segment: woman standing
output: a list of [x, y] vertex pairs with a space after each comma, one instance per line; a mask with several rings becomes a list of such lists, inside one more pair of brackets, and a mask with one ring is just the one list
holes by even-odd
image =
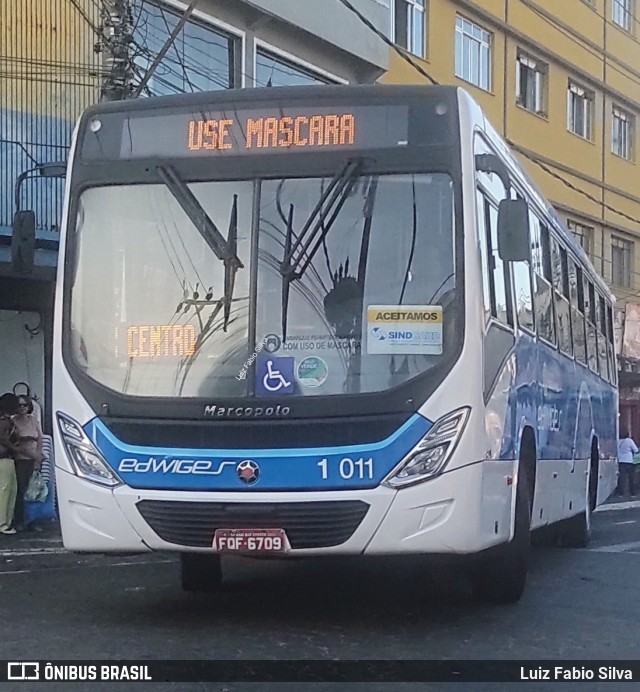
[[11, 418], [18, 410], [18, 397], [11, 393], [5, 393], [0, 398], [0, 534], [14, 535], [17, 531], [11, 527], [17, 495], [17, 485], [14, 461], [13, 457], [16, 451], [16, 432]]
[[43, 436], [41, 426], [34, 412], [33, 403], [29, 397], [23, 395], [19, 396], [18, 412], [12, 419], [18, 435], [15, 456], [15, 468], [17, 480], [17, 495], [15, 505], [14, 526], [19, 531], [25, 529], [25, 511], [24, 496], [34, 470], [40, 470], [42, 459], [42, 448]]

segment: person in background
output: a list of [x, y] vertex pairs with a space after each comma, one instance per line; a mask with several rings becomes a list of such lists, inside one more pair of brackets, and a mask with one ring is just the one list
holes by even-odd
[[[18, 532], [25, 529], [25, 513], [24, 496], [33, 472], [40, 469], [43, 456], [42, 452], [43, 436], [41, 426], [34, 412], [33, 403], [28, 396], [20, 395], [18, 412], [12, 419], [17, 432], [17, 448], [15, 454], [15, 467], [17, 482], [17, 496], [15, 504], [14, 525]], [[35, 530], [41, 530], [41, 527], [34, 527]]]
[[619, 475], [618, 484], [616, 495], [623, 495], [625, 487], [628, 483], [629, 493], [631, 497], [635, 497], [635, 486], [634, 479], [635, 473], [634, 454], [637, 454], [639, 450], [634, 441], [630, 436], [627, 430], [621, 431], [618, 447]]
[[17, 449], [17, 435], [11, 418], [18, 410], [18, 397], [12, 393], [5, 393], [0, 398], [0, 534], [10, 535], [16, 533], [15, 529], [11, 526], [17, 494], [17, 483], [14, 460], [13, 456]]

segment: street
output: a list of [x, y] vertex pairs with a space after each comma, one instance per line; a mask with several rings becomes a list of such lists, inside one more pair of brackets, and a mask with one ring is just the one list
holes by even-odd
[[[640, 560], [640, 501], [606, 506], [594, 515], [594, 537], [588, 550], [534, 547], [528, 589], [520, 603], [509, 608], [474, 605], [463, 580], [424, 564], [422, 560], [266, 562], [230, 559], [225, 566], [225, 585], [220, 595], [184, 595], [179, 588], [179, 564], [171, 555], [103, 556], [69, 554], [62, 549], [59, 536], [50, 532], [26, 538], [4, 537], [0, 546], [0, 589], [3, 613], [1, 659], [189, 659], [488, 659], [637, 659], [637, 643], [640, 639], [640, 604], [634, 591]], [[188, 689], [223, 689], [213, 684]]]

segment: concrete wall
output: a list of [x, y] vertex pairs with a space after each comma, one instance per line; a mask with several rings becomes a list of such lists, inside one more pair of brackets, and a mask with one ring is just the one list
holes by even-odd
[[[85, 107], [97, 99], [99, 59], [92, 50], [97, 36], [68, 0], [1, 0], [0, 5], [0, 209], [0, 228], [10, 227], [14, 209], [13, 193], [16, 176], [38, 163], [66, 159], [68, 144], [75, 121]], [[39, 228], [50, 229], [59, 223], [61, 212], [61, 185], [41, 179], [25, 182], [22, 200], [25, 208], [34, 208]], [[98, 17], [94, 4], [89, 3], [88, 17], [97, 23]]]
[[[243, 47], [240, 69], [242, 76], [242, 86], [254, 87], [255, 42], [263, 42], [280, 51], [288, 58], [312, 69], [316, 68], [341, 81], [357, 83], [372, 83], [384, 72], [388, 64], [387, 45], [338, 0], [201, 0], [194, 15], [237, 35]], [[390, 11], [386, 0], [354, 0], [353, 4], [382, 31], [388, 34]], [[180, 0], [164, 0], [170, 5], [182, 9], [188, 4]]]

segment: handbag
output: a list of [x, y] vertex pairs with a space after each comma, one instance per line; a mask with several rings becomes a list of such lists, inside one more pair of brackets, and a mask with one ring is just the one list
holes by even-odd
[[40, 471], [35, 470], [31, 475], [24, 497], [25, 500], [31, 502], [45, 502], [48, 496], [49, 492], [48, 486]]

